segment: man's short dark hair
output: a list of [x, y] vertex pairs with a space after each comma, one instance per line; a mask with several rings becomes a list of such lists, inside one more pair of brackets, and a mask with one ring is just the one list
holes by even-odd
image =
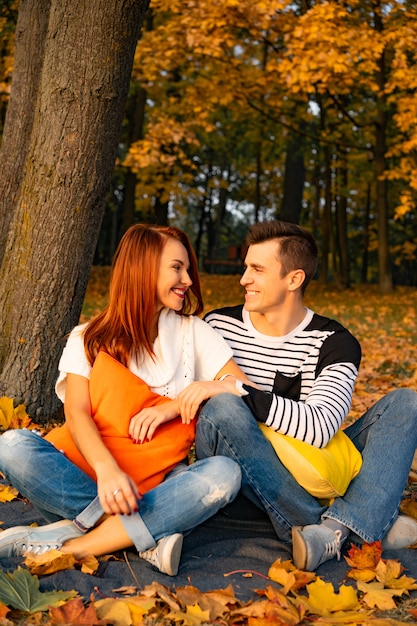
[[293, 270], [302, 269], [305, 274], [305, 279], [302, 288], [303, 293], [316, 273], [318, 265], [318, 249], [314, 238], [308, 230], [296, 224], [277, 220], [263, 222], [257, 223], [250, 227], [246, 239], [247, 246], [259, 244], [271, 240], [276, 240], [280, 243], [277, 247], [277, 257], [282, 265], [282, 271], [283, 277]]

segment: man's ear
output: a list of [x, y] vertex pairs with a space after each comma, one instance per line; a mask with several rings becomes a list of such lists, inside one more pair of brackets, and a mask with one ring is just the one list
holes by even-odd
[[301, 289], [305, 279], [305, 274], [304, 270], [300, 269], [298, 269], [291, 272], [290, 271], [288, 286], [290, 291], [296, 291], [297, 289]]

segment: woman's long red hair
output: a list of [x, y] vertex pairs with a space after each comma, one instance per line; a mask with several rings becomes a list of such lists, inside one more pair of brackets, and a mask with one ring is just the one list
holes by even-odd
[[193, 284], [185, 293], [184, 305], [179, 315], [199, 315], [203, 310], [203, 305], [196, 256], [187, 235], [177, 227], [137, 224], [128, 229], [122, 238], [115, 253], [112, 264], [108, 304], [104, 310], [88, 324], [84, 332], [84, 344], [88, 360], [92, 365], [99, 350], [104, 350], [126, 366], [132, 354], [139, 355], [146, 352], [153, 356], [152, 329], [154, 318], [158, 275], [161, 256], [167, 238], [172, 238], [181, 242], [187, 250], [190, 266], [188, 272]]

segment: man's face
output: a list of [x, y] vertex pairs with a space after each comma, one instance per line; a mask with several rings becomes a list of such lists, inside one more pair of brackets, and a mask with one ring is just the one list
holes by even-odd
[[256, 312], [262, 314], [275, 311], [277, 307], [283, 304], [288, 294], [288, 282], [287, 277], [282, 277], [281, 272], [282, 268], [281, 263], [278, 259], [279, 249], [279, 242], [276, 240], [269, 240], [262, 243], [251, 245], [248, 250], [245, 260], [246, 269], [240, 281], [241, 285], [245, 288], [246, 292], [245, 299], [245, 309], [251, 312]]

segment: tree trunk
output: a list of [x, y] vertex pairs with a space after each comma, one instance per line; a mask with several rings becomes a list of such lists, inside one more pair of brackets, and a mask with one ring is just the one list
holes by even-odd
[[[385, 53], [384, 51], [379, 59], [377, 77], [379, 92], [377, 99], [377, 110], [375, 148], [376, 199], [377, 222], [378, 234], [378, 255], [379, 289], [381, 293], [389, 293], [393, 288], [392, 275], [390, 265], [389, 253], [388, 202], [388, 187], [387, 182], [384, 176], [386, 169], [386, 155], [387, 107], [386, 98], [384, 94], [386, 69], [385, 68]], [[374, 4], [375, 8], [374, 13], [375, 29], [380, 32], [384, 29], [381, 14], [382, 10], [381, 3], [377, 0]]]
[[299, 224], [302, 212], [302, 204], [304, 191], [305, 175], [305, 170], [304, 155], [302, 149], [302, 141], [299, 137], [293, 136], [288, 143], [285, 162], [284, 191], [282, 204], [280, 214], [280, 219], [289, 222]]
[[[29, 111], [33, 119], [23, 134], [24, 157], [20, 157], [21, 145], [16, 143], [19, 133], [10, 136], [3, 146], [0, 173], [0, 187], [3, 206], [1, 213], [11, 210], [11, 215], [6, 234], [5, 252], [0, 271], [0, 312], [2, 331], [0, 342], [0, 393], [25, 403], [32, 418], [43, 423], [57, 416], [60, 407], [54, 393], [57, 366], [66, 333], [78, 322], [113, 170], [120, 128], [129, 84], [134, 53], [148, 0], [91, 0], [87, 3], [80, 0], [51, 0], [47, 27], [38, 27], [44, 34], [44, 45], [38, 45], [42, 58], [31, 90], [23, 85], [30, 75], [25, 69], [32, 61], [33, 49], [21, 49], [32, 36], [32, 17], [41, 13], [46, 21], [48, 2], [34, 0], [22, 0], [18, 26], [20, 36], [16, 49], [16, 64], [6, 125], [7, 130], [20, 111]], [[22, 158], [19, 186], [11, 190], [9, 185], [10, 163], [14, 158]], [[38, 6], [45, 7], [45, 16]]]
[[0, 265], [3, 258], [6, 246], [9, 227], [12, 217], [14, 207], [24, 173], [24, 165], [29, 145], [36, 108], [34, 104], [36, 101], [43, 60], [43, 54], [48, 26], [50, 5], [49, 1], [39, 2], [22, 0], [20, 6], [15, 34], [15, 44], [13, 78], [13, 83], [6, 118], [2, 140], [0, 182], [1, 187], [0, 214]]

